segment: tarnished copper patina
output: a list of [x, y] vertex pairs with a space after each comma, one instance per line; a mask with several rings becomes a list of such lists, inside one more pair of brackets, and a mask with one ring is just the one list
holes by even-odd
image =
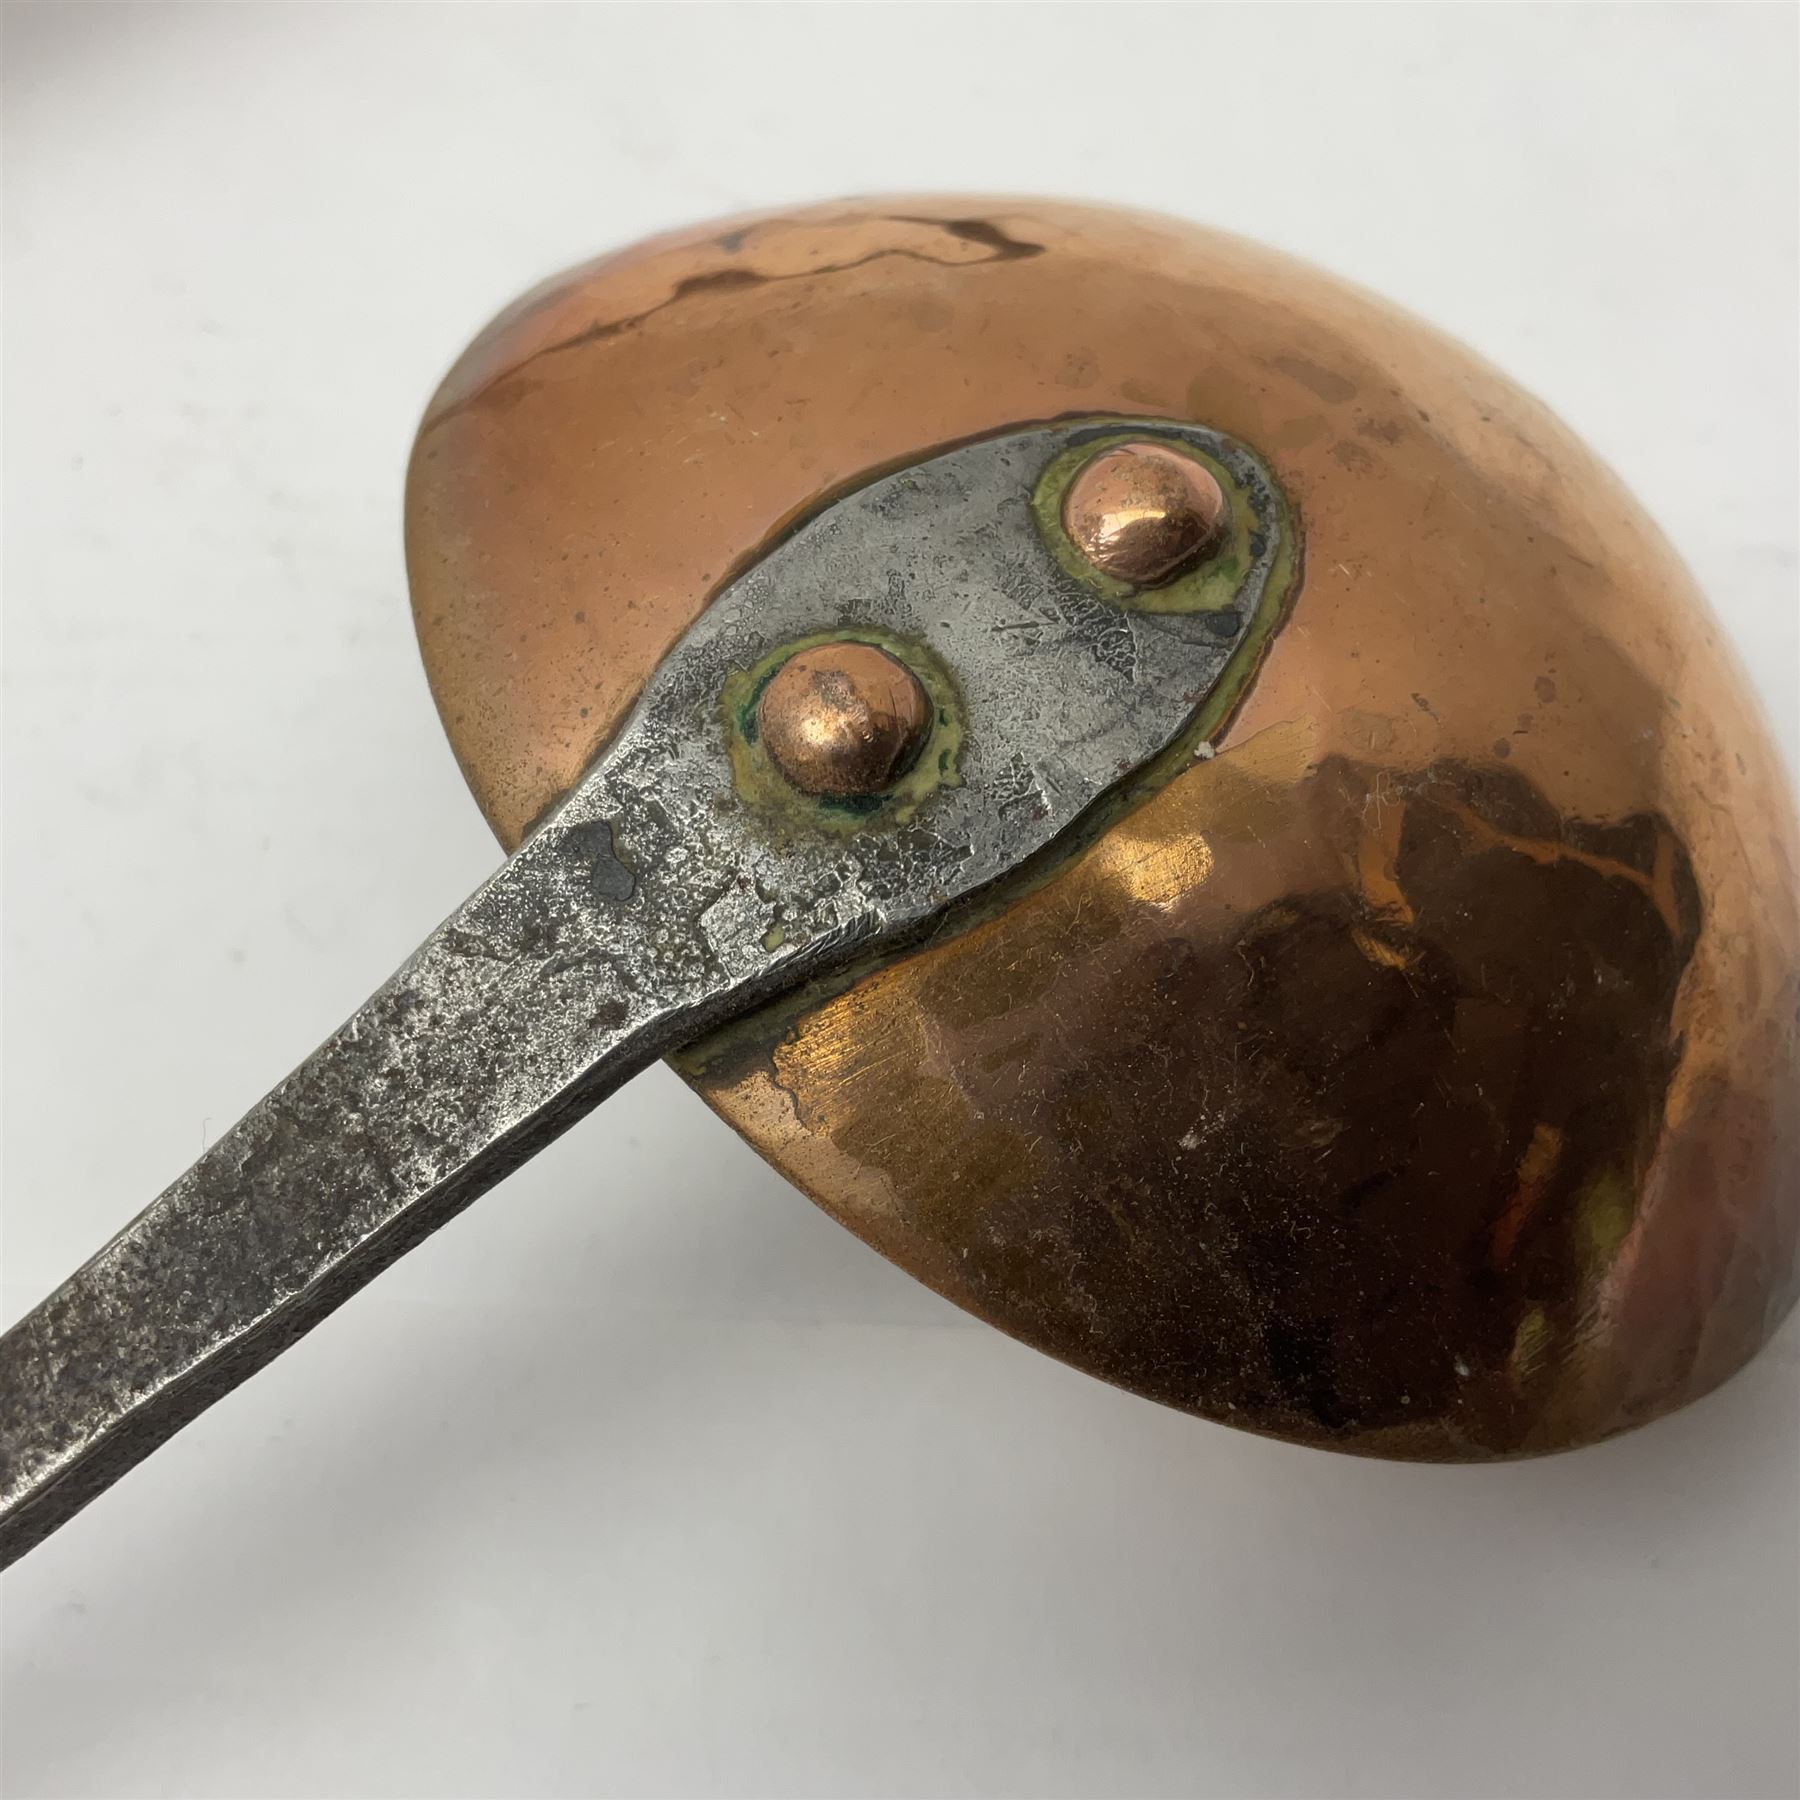
[[1067, 865], [1023, 887], [981, 921], [832, 992], [807, 993], [702, 1049], [683, 1072], [761, 1151], [857, 1233], [964, 1307], [1084, 1369], [1205, 1416], [1311, 1443], [1393, 1456], [1477, 1460], [1601, 1439], [1708, 1391], [1762, 1344], [1794, 1299], [1800, 1216], [1800, 947], [1794, 809], [1755, 705], [1684, 568], [1618, 482], [1552, 416], [1462, 347], [1386, 304], [1266, 249], [1158, 217], [1043, 202], [890, 198], [733, 221], [661, 238], [548, 281], [492, 324], [450, 373], [421, 427], [409, 483], [408, 546], [417, 621], [434, 692], [474, 794], [507, 846], [579, 775], [664, 653], [727, 577], [826, 495], [960, 439], [1081, 414], [1195, 421], [1238, 437], [1268, 460], [1296, 512], [1305, 556], [1286, 611], [1200, 757]]

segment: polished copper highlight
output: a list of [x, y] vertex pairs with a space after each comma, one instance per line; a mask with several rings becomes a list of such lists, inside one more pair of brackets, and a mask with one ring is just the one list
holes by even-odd
[[1198, 462], [1164, 445], [1144, 442], [1123, 444], [1099, 453], [1074, 476], [1064, 497], [1062, 519], [1068, 537], [1096, 571], [1139, 588], [1159, 585], [1190, 568], [1218, 539], [1228, 506], [1218, 480]]
[[812, 796], [865, 797], [885, 792], [913, 764], [932, 727], [932, 706], [920, 682], [900, 660], [874, 645], [844, 640], [796, 652], [778, 671], [761, 694], [757, 712], [760, 737], [772, 761], [794, 787]]

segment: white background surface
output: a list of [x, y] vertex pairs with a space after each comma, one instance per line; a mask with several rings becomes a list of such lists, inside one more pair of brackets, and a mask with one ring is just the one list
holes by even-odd
[[[345, 1014], [497, 859], [439, 734], [410, 638], [398, 536], [401, 468], [419, 408], [460, 344], [512, 293], [554, 268], [665, 225], [757, 204], [898, 186], [1063, 192], [1149, 204], [1262, 235], [1399, 298], [1495, 357], [1597, 443], [1673, 533], [1750, 657], [1791, 759], [1796, 745], [1796, 13], [1767, 9], [510, 8], [146, 6], [13, 11], [5, 38], [5, 1289], [14, 1315], [64, 1275]], [[141, 1469], [6, 1578], [0, 1779], [8, 1795], [885, 1795], [1764, 1796], [1800, 1787], [1800, 1338], [1794, 1330], [1720, 1395], [1646, 1433], [1568, 1459], [1477, 1471], [1378, 1466], [1256, 1441], [1112, 1392], [967, 1321], [810, 1209], [660, 1069], [638, 1083]]]

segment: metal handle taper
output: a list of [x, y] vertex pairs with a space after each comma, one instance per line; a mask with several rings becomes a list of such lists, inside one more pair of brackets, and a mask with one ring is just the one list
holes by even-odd
[[[789, 989], [916, 938], [1054, 845], [1068, 849], [1101, 801], [1178, 743], [1251, 629], [1274, 574], [1293, 550], [1287, 512], [1264, 467], [1247, 448], [1204, 428], [1130, 422], [1131, 432], [1206, 458], [1229, 487], [1228, 573], [1205, 587], [1195, 609], [1140, 609], [1069, 559], [1035, 506], [1047, 473], [1120, 436], [1120, 420], [1026, 429], [936, 455], [833, 502], [723, 590], [669, 654], [603, 756], [510, 860], [337, 1032], [104, 1249], [0, 1340], [0, 1562], [12, 1560], [647, 1063]], [[907, 726], [917, 767], [887, 790], [837, 800], [794, 782], [758, 740], [756, 696], [793, 657], [834, 640], [877, 647], [910, 668], [930, 706]]]

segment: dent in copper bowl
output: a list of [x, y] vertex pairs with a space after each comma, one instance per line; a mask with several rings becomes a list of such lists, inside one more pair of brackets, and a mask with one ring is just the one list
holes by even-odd
[[643, 246], [548, 284], [488, 330], [450, 376], [422, 428], [409, 487], [409, 560], [426, 666], [475, 793], [508, 843], [572, 778], [716, 584], [824, 493], [949, 441], [1069, 413], [1196, 419], [1257, 446], [1296, 505], [1307, 542], [1303, 583], [1251, 686], [1202, 759], [1055, 877], [957, 938], [751, 1022], [688, 1061], [689, 1077], [764, 1153], [861, 1235], [960, 1303], [1077, 1365], [1196, 1412], [1306, 1441], [1399, 1456], [1482, 1457], [1557, 1448], [1601, 1437], [1703, 1393], [1746, 1360], [1794, 1300], [1800, 969], [1792, 801], [1754, 707], [1685, 571], [1611, 475], [1547, 413], [1468, 352], [1384, 304], [1266, 250], [1164, 219], [1043, 202], [866, 202], [710, 227]]

